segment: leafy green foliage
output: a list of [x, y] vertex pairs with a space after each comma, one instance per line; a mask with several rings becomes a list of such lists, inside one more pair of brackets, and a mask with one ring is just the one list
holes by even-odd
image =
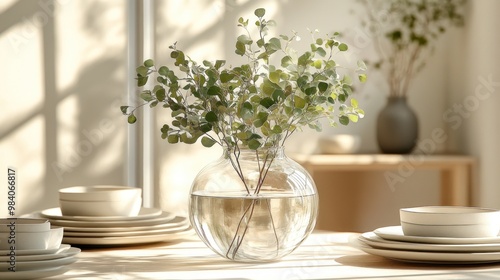
[[[258, 30], [259, 38], [251, 38], [249, 27], [249, 19], [240, 18], [237, 25], [244, 30], [244, 34], [238, 36], [235, 43], [235, 53], [248, 59], [248, 63], [232, 67], [225, 67], [225, 60], [195, 62], [174, 44], [170, 48], [170, 57], [174, 62], [175, 67], [157, 66], [150, 58], [137, 68], [137, 84], [140, 88], [156, 75], [156, 82], [153, 89], [144, 89], [140, 94], [140, 98], [151, 107], [155, 107], [159, 104], [169, 110], [172, 121], [161, 128], [161, 137], [171, 143], [195, 143], [200, 138], [203, 146], [208, 147], [218, 144], [229, 148], [233, 151], [243, 148], [255, 150], [280, 146], [298, 129], [305, 127], [321, 130], [319, 120], [326, 118], [333, 125], [354, 123], [364, 116], [363, 110], [358, 107], [358, 102], [352, 98], [352, 83], [349, 77], [341, 74], [333, 58], [337, 53], [348, 51], [348, 45], [338, 40], [339, 33], [321, 38], [315, 38], [316, 32], [312, 33], [313, 39], [309, 50], [299, 54], [290, 46], [297, 40], [297, 34], [269, 36], [269, 27], [275, 25], [274, 21], [265, 19], [265, 10], [261, 8], [254, 11], [257, 20], [254, 25]], [[134, 123], [136, 119], [134, 112], [138, 107], [121, 106], [122, 113], [128, 115], [129, 123]], [[366, 81], [366, 65], [359, 61], [357, 73], [360, 81]], [[275, 61], [279, 61], [280, 65], [270, 64], [271, 58]]]
[[[375, 39], [375, 49], [378, 54], [378, 58], [372, 62], [375, 69], [382, 70], [389, 86], [391, 96], [405, 96], [411, 81], [419, 71], [424, 68], [426, 60], [432, 53], [435, 42], [440, 38], [449, 27], [459, 27], [464, 25], [464, 5], [467, 0], [358, 0], [365, 8], [365, 18], [362, 22], [368, 36]], [[358, 75], [360, 81], [366, 81], [366, 76]]]

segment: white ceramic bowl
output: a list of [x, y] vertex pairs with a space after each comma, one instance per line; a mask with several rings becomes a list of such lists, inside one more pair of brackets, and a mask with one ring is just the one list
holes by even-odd
[[461, 238], [469, 238], [492, 237], [497, 236], [500, 231], [500, 210], [484, 208], [453, 206], [425, 206], [421, 207], [407, 208], [400, 209], [400, 218], [403, 231], [405, 235], [418, 236], [446, 237]]
[[50, 223], [46, 220], [40, 219], [29, 219], [19, 218], [17, 219], [0, 219], [0, 250], [10, 250], [13, 246], [17, 250], [30, 250], [47, 249], [51, 235]]
[[62, 243], [62, 241], [64, 234], [64, 228], [62, 227], [55, 226], [51, 226], [50, 233], [49, 241], [48, 242], [47, 249], [56, 249], [60, 247]]
[[500, 224], [500, 210], [485, 208], [454, 206], [421, 206], [423, 207], [404, 208], [400, 210], [400, 218], [402, 222], [417, 224], [440, 225], [456, 225], [479, 224], [487, 224], [491, 223]]
[[318, 139], [318, 148], [321, 153], [330, 154], [351, 154], [356, 153], [359, 149], [361, 144], [361, 140], [358, 135], [342, 134], [336, 134], [338, 135], [323, 136]]
[[50, 230], [50, 223], [45, 219], [20, 218], [2, 218], [0, 221], [0, 232], [11, 232], [11, 225], [15, 227], [16, 232], [44, 232]]
[[142, 203], [142, 199], [140, 198], [130, 199], [126, 201], [75, 201], [59, 200], [59, 203], [61, 210], [62, 215], [67, 216], [121, 216], [128, 217], [137, 216], [141, 208]]
[[480, 224], [458, 225], [431, 225], [413, 224], [409, 223], [401, 222], [402, 229], [404, 234], [410, 236], [436, 237], [457, 238], [478, 238], [493, 237], [498, 235], [500, 228], [500, 226], [491, 224]]
[[59, 199], [63, 200], [72, 201], [114, 201], [133, 200], [141, 196], [142, 190], [137, 188], [122, 186], [100, 185], [94, 186], [79, 186], [64, 188], [59, 190]]
[[125, 187], [121, 186], [78, 186], [59, 190], [59, 204], [61, 209], [62, 215], [67, 216], [137, 216], [141, 208], [142, 202], [142, 190], [138, 188]]

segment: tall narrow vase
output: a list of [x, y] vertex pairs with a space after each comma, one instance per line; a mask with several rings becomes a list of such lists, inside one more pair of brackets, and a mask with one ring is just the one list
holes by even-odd
[[412, 108], [408, 105], [405, 97], [389, 97], [386, 105], [381, 111], [378, 116], [377, 123], [377, 139], [380, 150], [384, 153], [393, 154], [406, 154], [411, 152], [417, 144], [419, 127], [418, 126], [418, 119]]
[[247, 150], [233, 152], [226, 150], [221, 158], [205, 167], [195, 179], [191, 189], [190, 206], [190, 217], [192, 225], [205, 244], [222, 257], [235, 261], [248, 262], [262, 262], [280, 259], [295, 250], [306, 238], [314, 228], [318, 209], [318, 199], [316, 187], [311, 177], [304, 168], [287, 157], [282, 147], [258, 152]]

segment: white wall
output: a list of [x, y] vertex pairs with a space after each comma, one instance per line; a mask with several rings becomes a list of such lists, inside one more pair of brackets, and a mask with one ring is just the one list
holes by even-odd
[[463, 35], [464, 51], [462, 56], [455, 58], [463, 58], [463, 62], [457, 65], [463, 72], [462, 79], [453, 80], [454, 89], [453, 104], [462, 105], [461, 110], [454, 115], [454, 136], [457, 140], [458, 149], [476, 156], [479, 160], [480, 169], [479, 170], [480, 188], [475, 191], [475, 204], [490, 207], [500, 208], [500, 172], [498, 172], [500, 164], [500, 126], [498, 120], [500, 116], [498, 108], [500, 104], [500, 64], [500, 37], [495, 29], [500, 23], [497, 12], [500, 8], [500, 2], [492, 0], [484, 1], [469, 1], [468, 24]]
[[0, 8], [0, 181], [0, 216], [6, 215], [6, 182], [7, 165], [16, 168], [18, 173], [17, 215], [58, 205], [57, 189], [67, 186], [99, 184], [123, 184], [124, 176], [125, 131], [124, 118], [120, 115], [119, 108], [126, 90], [126, 7], [124, 2], [100, 0], [83, 1], [59, 0], [15, 1], [1, 1]]

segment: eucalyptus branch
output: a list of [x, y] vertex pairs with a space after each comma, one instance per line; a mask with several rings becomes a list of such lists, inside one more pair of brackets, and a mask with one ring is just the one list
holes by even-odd
[[455, 27], [461, 26], [464, 18], [463, 14], [464, 0], [408, 0], [404, 1], [396, 0], [357, 0], [363, 5], [368, 24], [368, 30], [374, 40], [374, 48], [377, 54], [375, 66], [384, 72], [390, 91], [390, 96], [406, 96], [414, 76], [424, 68], [416, 63], [420, 61], [425, 65], [424, 54], [431, 56], [431, 52], [424, 51], [431, 49], [438, 39], [444, 33], [448, 26]]

